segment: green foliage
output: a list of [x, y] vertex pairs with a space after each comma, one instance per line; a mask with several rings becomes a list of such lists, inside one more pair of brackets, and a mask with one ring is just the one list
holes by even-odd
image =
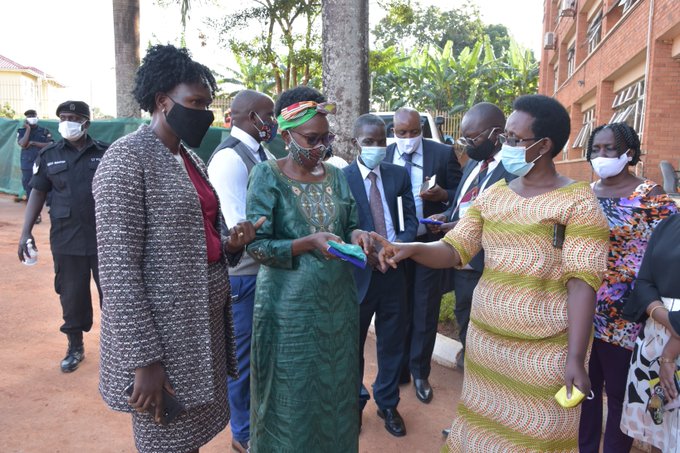
[[0, 118], [5, 118], [12, 119], [16, 116], [16, 112], [15, 111], [9, 103], [5, 103], [4, 105], [0, 106]]
[[209, 21], [210, 26], [219, 33], [221, 43], [227, 45], [237, 58], [239, 70], [233, 72], [227, 81], [248, 87], [267, 87], [269, 92], [278, 94], [287, 89], [303, 83], [318, 87], [321, 83], [321, 42], [317, 20], [321, 10], [321, 0], [253, 0], [255, 5], [225, 17]]
[[522, 48], [511, 40], [508, 48], [501, 48], [498, 57], [489, 37], [484, 36], [472, 46], [463, 48], [459, 53], [455, 52], [453, 43], [449, 41], [441, 48], [435, 45], [414, 49], [407, 53], [401, 53], [393, 47], [373, 52], [370, 59], [371, 71], [372, 102], [387, 110], [393, 110], [405, 104], [423, 110], [443, 110], [452, 113], [466, 109], [478, 102], [486, 101], [495, 103], [508, 112], [512, 102], [517, 96], [536, 92], [538, 83], [538, 65], [531, 51]]
[[450, 292], [443, 295], [441, 300], [440, 309], [439, 322], [455, 322], [455, 316], [454, 312], [455, 306], [455, 292]]

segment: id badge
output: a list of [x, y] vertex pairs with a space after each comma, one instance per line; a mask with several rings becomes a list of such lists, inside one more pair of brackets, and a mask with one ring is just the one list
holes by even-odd
[[459, 218], [463, 218], [465, 215], [468, 209], [472, 206], [473, 202], [470, 201], [461, 203], [460, 204], [458, 209], [459, 213]]

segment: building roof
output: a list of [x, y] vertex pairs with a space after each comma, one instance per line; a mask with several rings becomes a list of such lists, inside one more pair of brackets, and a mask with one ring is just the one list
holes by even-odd
[[43, 78], [56, 85], [60, 87], [64, 86], [53, 77], [41, 70], [35, 67], [31, 66], [25, 66], [18, 63], [0, 54], [0, 71], [7, 71], [24, 72], [32, 75], [39, 78]]

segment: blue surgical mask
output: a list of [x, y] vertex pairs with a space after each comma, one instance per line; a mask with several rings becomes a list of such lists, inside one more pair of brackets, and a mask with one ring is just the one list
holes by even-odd
[[366, 167], [372, 170], [380, 164], [384, 159], [386, 155], [386, 147], [372, 146], [362, 146], [360, 156], [361, 160]]
[[537, 158], [530, 162], [526, 162], [526, 151], [541, 141], [538, 141], [526, 148], [519, 146], [511, 146], [503, 143], [500, 153], [501, 153], [501, 161], [505, 169], [509, 172], [519, 177], [525, 176], [527, 174], [531, 171], [535, 164], [534, 164], [542, 155], [541, 153]]

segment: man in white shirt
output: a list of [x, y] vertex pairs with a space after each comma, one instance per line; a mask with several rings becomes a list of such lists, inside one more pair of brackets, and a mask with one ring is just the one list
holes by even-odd
[[[456, 143], [464, 147], [469, 158], [463, 170], [463, 177], [455, 196], [455, 201], [444, 213], [432, 215], [431, 219], [446, 222], [442, 225], [428, 227], [431, 231], [445, 233], [452, 229], [481, 192], [503, 178], [508, 182], [516, 177], [504, 169], [500, 156], [501, 144], [497, 136], [503, 132], [505, 124], [505, 115], [495, 104], [484, 102], [475, 105], [465, 114], [461, 122], [461, 136]], [[454, 289], [456, 297], [455, 315], [459, 328], [460, 338], [463, 348], [457, 359], [457, 366], [462, 369], [464, 365], [464, 351], [467, 329], [469, 323], [472, 297], [483, 270], [484, 255], [481, 251], [461, 270], [446, 270], [448, 279], [445, 285], [445, 290]]]
[[[443, 211], [452, 202], [461, 177], [460, 166], [452, 147], [422, 137], [421, 115], [413, 108], [403, 107], [395, 112], [393, 124], [396, 142], [388, 147], [386, 161], [405, 167], [410, 175], [415, 202], [417, 217], [421, 219]], [[405, 355], [400, 382], [407, 383], [413, 375], [416, 397], [424, 403], [429, 403], [434, 395], [428, 379], [431, 369], [431, 361], [437, 330], [440, 304], [442, 293], [442, 271], [438, 269], [431, 269], [407, 259], [405, 266], [406, 270], [407, 294], [407, 323]], [[435, 234], [427, 230], [423, 224], [418, 227], [416, 242], [431, 242], [441, 238], [441, 234]], [[435, 179], [432, 187], [423, 187], [423, 183]]]
[[[220, 199], [222, 213], [227, 229], [246, 219], [246, 198], [249, 173], [256, 164], [274, 157], [262, 146], [260, 142], [271, 142], [276, 136], [277, 124], [274, 114], [274, 102], [269, 96], [250, 90], [243, 90], [234, 98], [231, 108], [232, 127], [231, 136], [217, 147], [208, 164], [208, 175]], [[250, 352], [255, 286], [259, 265], [248, 255], [244, 254], [238, 266], [230, 269], [230, 277], [233, 314], [239, 372], [240, 377], [236, 379], [229, 378], [228, 386], [231, 414], [232, 450], [242, 453], [247, 452], [250, 433], [249, 415], [250, 403]]]

